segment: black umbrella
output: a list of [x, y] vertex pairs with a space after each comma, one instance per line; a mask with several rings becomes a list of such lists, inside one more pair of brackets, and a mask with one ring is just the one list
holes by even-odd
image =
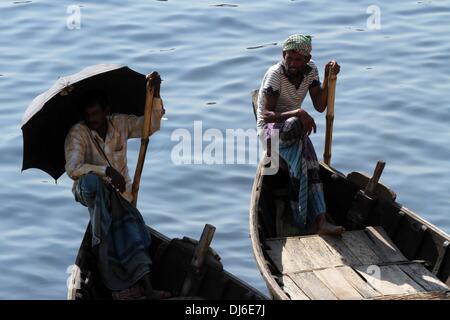
[[82, 120], [82, 116], [78, 110], [77, 102], [83, 93], [92, 89], [101, 89], [107, 94], [112, 113], [134, 114], [140, 116], [144, 114], [146, 91], [146, 76], [136, 72], [125, 66], [106, 64], [102, 64], [89, 67], [76, 74], [70, 76], [59, 78], [52, 88], [35, 98], [27, 109], [22, 120], [23, 144], [23, 163], [22, 170], [37, 168], [49, 173], [56, 181], [65, 171], [64, 143], [67, 133], [74, 124]]

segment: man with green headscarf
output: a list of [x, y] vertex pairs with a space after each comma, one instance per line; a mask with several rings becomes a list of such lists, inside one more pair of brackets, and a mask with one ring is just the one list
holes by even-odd
[[301, 233], [312, 233], [339, 235], [345, 231], [343, 227], [332, 225], [325, 218], [326, 208], [322, 186], [319, 175], [319, 164], [312, 144], [309, 137], [312, 131], [316, 132], [316, 125], [313, 118], [300, 106], [309, 91], [315, 110], [322, 112], [327, 108], [328, 86], [328, 77], [331, 71], [335, 74], [339, 73], [340, 67], [336, 61], [329, 61], [325, 67], [323, 84], [321, 86], [318, 70], [315, 64], [311, 59], [311, 36], [295, 34], [288, 37], [283, 44], [282, 61], [269, 68], [262, 81], [258, 97], [257, 120], [258, 135], [262, 139], [269, 141], [273, 135], [275, 129], [279, 132], [279, 153], [290, 173], [292, 187], [295, 191], [290, 202], [295, 222]]

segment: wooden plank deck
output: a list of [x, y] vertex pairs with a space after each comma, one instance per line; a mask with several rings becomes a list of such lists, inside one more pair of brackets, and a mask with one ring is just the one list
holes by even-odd
[[341, 237], [321, 236], [317, 235], [267, 239], [267, 245], [271, 248], [267, 252], [278, 270], [283, 281], [283, 290], [293, 299], [328, 299], [332, 300], [363, 299], [374, 299], [410, 297], [427, 297], [426, 293], [430, 293], [429, 297], [444, 297], [450, 289], [420, 263], [408, 261], [387, 235], [381, 227], [369, 227], [363, 230], [345, 232]]

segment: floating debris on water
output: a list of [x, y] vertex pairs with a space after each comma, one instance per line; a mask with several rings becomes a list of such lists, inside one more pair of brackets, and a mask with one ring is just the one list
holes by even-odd
[[176, 49], [174, 48], [170, 48], [168, 49], [161, 49], [158, 51], [162, 52], [173, 51]]
[[177, 49], [175, 48], [168, 48], [166, 49], [151, 49], [147, 52], [151, 53], [160, 52], [165, 52], [174, 51]]
[[13, 4], [23, 4], [30, 3], [33, 1], [25, 0], [23, 1], [14, 1]]
[[207, 102], [206, 105], [215, 105], [218, 103], [216, 102]]
[[366, 67], [366, 70], [372, 70], [374, 68], [372, 67]]
[[238, 7], [238, 5], [234, 4], [217, 4], [213, 5], [210, 5], [210, 7]]
[[362, 32], [366, 30], [364, 29], [363, 29], [358, 28], [354, 30], [357, 31]]
[[262, 48], [270, 46], [275, 46], [279, 43], [273, 42], [275, 43], [271, 43], [255, 46], [254, 46], [249, 47], [245, 48], [249, 50]]

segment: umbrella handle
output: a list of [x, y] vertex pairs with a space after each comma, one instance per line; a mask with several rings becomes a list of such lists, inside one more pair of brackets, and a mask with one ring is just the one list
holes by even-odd
[[142, 130], [141, 143], [139, 155], [137, 163], [133, 182], [132, 187], [132, 203], [136, 208], [141, 176], [145, 160], [146, 153], [149, 141], [150, 130], [153, 105], [154, 92], [154, 88], [150, 87], [148, 83], [146, 85], [146, 96], [144, 116], [144, 122]]

